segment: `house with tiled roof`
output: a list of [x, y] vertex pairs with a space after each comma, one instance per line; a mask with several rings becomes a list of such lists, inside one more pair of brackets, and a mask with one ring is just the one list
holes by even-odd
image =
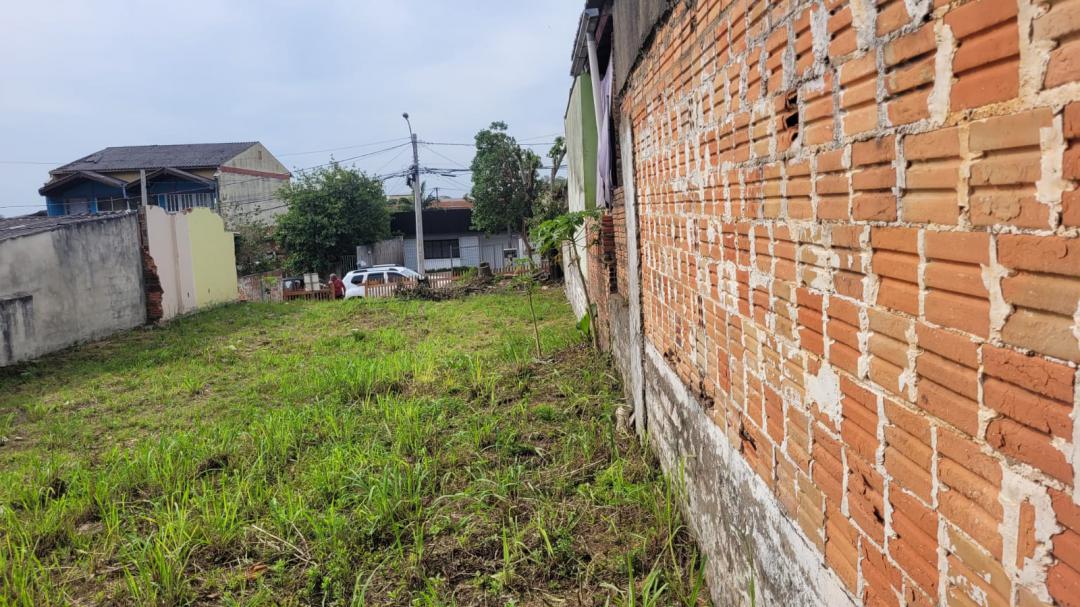
[[59, 216], [136, 209], [143, 203], [158, 206], [171, 213], [199, 207], [210, 208], [224, 217], [227, 225], [252, 222], [268, 223], [286, 207], [277, 197], [277, 190], [287, 183], [291, 176], [286, 167], [259, 142], [126, 146], [108, 147], [51, 170], [49, 180], [38, 192], [45, 197], [49, 216]]

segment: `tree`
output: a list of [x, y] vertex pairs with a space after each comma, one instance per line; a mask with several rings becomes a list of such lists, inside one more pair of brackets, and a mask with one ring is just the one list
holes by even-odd
[[[543, 189], [537, 174], [541, 164], [538, 156], [530, 150], [522, 148], [507, 132], [507, 124], [502, 122], [493, 122], [488, 128], [480, 131], [475, 137], [476, 153], [471, 164], [473, 180], [472, 197], [474, 201], [472, 220], [474, 228], [491, 234], [518, 230], [522, 235], [528, 234], [527, 220], [531, 217], [534, 203]], [[528, 258], [532, 257], [532, 248], [525, 237]]]
[[534, 205], [529, 223], [534, 230], [546, 221], [567, 213], [568, 209], [568, 187], [566, 179], [558, 176], [558, 172], [566, 155], [565, 138], [557, 137], [547, 156], [552, 162], [550, 177], [543, 182], [541, 192]]
[[326, 271], [335, 266], [342, 257], [353, 254], [357, 245], [374, 243], [389, 236], [389, 215], [382, 183], [352, 168], [346, 168], [334, 163], [329, 166], [306, 174], [280, 190], [280, 196], [288, 206], [288, 211], [277, 219], [277, 239], [286, 252], [288, 265], [294, 271], [314, 270]]
[[276, 270], [281, 267], [283, 259], [276, 241], [273, 227], [256, 222], [246, 222], [235, 225], [233, 229], [235, 236], [234, 242], [237, 271], [240, 276]]
[[567, 151], [564, 137], [558, 136], [555, 140], [547, 155], [552, 161], [550, 181], [555, 182], [559, 170], [566, 155]]

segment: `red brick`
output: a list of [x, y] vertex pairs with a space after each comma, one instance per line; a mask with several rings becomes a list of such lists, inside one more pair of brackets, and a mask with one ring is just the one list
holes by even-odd
[[911, 19], [903, 1], [895, 1], [878, 11], [876, 25], [876, 32], [878, 36], [884, 36], [906, 25]]
[[895, 159], [895, 138], [891, 136], [889, 137], [879, 138], [863, 142], [857, 142], [852, 145], [851, 161], [853, 166], [860, 166], [873, 164], [888, 163]]
[[988, 299], [989, 293], [984, 282], [981, 268], [976, 265], [935, 260], [925, 264], [924, 283], [928, 289], [937, 290], [945, 290], [958, 294], [984, 299]]
[[944, 23], [951, 28], [954, 36], [958, 38], [964, 38], [1000, 23], [1015, 19], [1018, 10], [1015, 2], [997, 0], [977, 0], [958, 7], [946, 14]]
[[989, 335], [989, 323], [990, 305], [986, 299], [968, 297], [944, 291], [932, 291], [926, 295], [924, 300], [926, 318], [935, 323], [965, 331], [984, 338]]
[[1072, 482], [1073, 478], [1072, 466], [1066, 461], [1063, 453], [1052, 444], [1049, 435], [1041, 433], [1007, 418], [999, 418], [992, 421], [987, 429], [987, 441], [991, 446], [1005, 454], [1042, 470], [1051, 476], [1065, 482]]
[[1050, 489], [1050, 493], [1052, 502], [1052, 507], [1057, 518], [1058, 523], [1064, 527], [1075, 531], [1080, 532], [1080, 505], [1073, 502], [1071, 495], [1054, 489]]
[[967, 337], [919, 323], [915, 326], [919, 347], [932, 352], [948, 360], [958, 362], [970, 368], [973, 372], [978, 366], [978, 345]]
[[1080, 138], [1080, 102], [1072, 102], [1066, 106], [1063, 114], [1064, 118], [1063, 122], [1064, 134], [1065, 138]]
[[1073, 323], [1071, 316], [1058, 315], [1030, 309], [1018, 308], [1009, 316], [1001, 333], [1002, 341], [1008, 344], [1031, 349], [1039, 353], [1080, 363], [1080, 345], [1076, 336], [1072, 333]]
[[1080, 80], [1080, 41], [1074, 40], [1066, 43], [1051, 52], [1047, 68], [1044, 84], [1047, 88], [1054, 87]]
[[918, 385], [917, 403], [920, 408], [968, 434], [974, 435], [978, 429], [978, 406], [975, 401], [966, 398], [940, 385], [925, 379], [921, 379]]
[[1034, 508], [1030, 502], [1026, 501], [1021, 503], [1017, 533], [1017, 554], [1016, 567], [1023, 570], [1024, 564], [1024, 560], [1033, 556], [1037, 545], [1037, 540], [1035, 536], [1035, 512]]
[[846, 517], [840, 512], [838, 504], [834, 506], [830, 504], [826, 508], [826, 533], [825, 560], [829, 567], [835, 571], [850, 591], [854, 592], [858, 583], [858, 550], [858, 537], [857, 533]]
[[900, 607], [899, 598], [902, 581], [900, 573], [885, 557], [881, 551], [865, 542], [861, 542], [860, 549], [863, 579], [866, 583], [864, 590], [866, 599], [865, 604], [869, 606], [889, 606]]
[[937, 45], [933, 25], [931, 22], [914, 32], [890, 41], [884, 48], [885, 63], [890, 66], [896, 65], [913, 58], [935, 50]]
[[1029, 391], [1064, 402], [1072, 402], [1073, 380], [1073, 372], [1068, 366], [1048, 361], [1038, 357], [1031, 357], [1003, 348], [987, 345], [983, 346], [983, 359], [986, 375], [1001, 378]]
[[948, 559], [949, 580], [954, 583], [954, 592], [950, 593], [950, 597], [956, 597], [955, 590], [962, 590], [970, 604], [995, 605], [1008, 605], [1011, 592], [1011, 584], [1008, 576], [997, 559], [966, 539], [963, 535], [947, 528], [949, 541], [953, 548]]
[[1060, 607], [1080, 607], [1080, 573], [1064, 563], [1057, 563], [1049, 569], [1047, 580], [1047, 587], [1051, 595]]
[[952, 156], [958, 156], [960, 152], [959, 143], [959, 129], [955, 127], [907, 136], [903, 141], [905, 157], [909, 160], [941, 158], [946, 158]]
[[972, 151], [980, 151], [1039, 146], [1041, 129], [1050, 126], [1053, 113], [1047, 108], [1040, 108], [1031, 111], [981, 120], [971, 125], [969, 135], [969, 146]]
[[884, 482], [882, 476], [869, 464], [849, 451], [847, 461], [849, 468], [847, 491], [849, 509], [852, 519], [861, 530], [877, 544], [884, 543], [884, 519], [885, 513], [882, 493], [884, 489]]
[[1001, 264], [1010, 268], [1080, 277], [1080, 239], [1051, 236], [1009, 235], [998, 236], [998, 259]]
[[937, 514], [906, 494], [895, 484], [890, 487], [890, 501], [892, 505], [892, 527], [896, 536], [890, 540], [890, 553], [903, 570], [918, 584], [922, 591], [931, 594], [936, 594], [939, 575], [937, 567], [937, 529], [938, 525]]
[[933, 259], [942, 259], [976, 264], [989, 265], [989, 234], [981, 232], [968, 233], [960, 232], [944, 232], [926, 231], [925, 236], [925, 249], [927, 257]]

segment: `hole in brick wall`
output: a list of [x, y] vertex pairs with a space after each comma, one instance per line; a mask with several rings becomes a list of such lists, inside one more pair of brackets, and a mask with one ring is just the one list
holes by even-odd
[[800, 118], [798, 104], [798, 97], [797, 93], [791, 93], [785, 100], [785, 108], [789, 113], [784, 117], [783, 122], [786, 129], [796, 129], [800, 121]]
[[601, 218], [600, 226], [601, 252], [601, 259], [607, 270], [608, 274], [608, 293], [614, 293], [618, 292], [617, 283], [617, 257], [615, 245], [614, 219], [611, 213], [605, 213]]
[[711, 411], [715, 406], [715, 399], [711, 396], [709, 394], [703, 379], [699, 379], [698, 382], [695, 396], [696, 396], [703, 408], [707, 411]]
[[739, 436], [743, 444], [744, 450], [748, 443], [750, 449], [756, 451], [756, 443], [750, 434], [746, 430], [744, 425], [740, 425], [739, 432]]

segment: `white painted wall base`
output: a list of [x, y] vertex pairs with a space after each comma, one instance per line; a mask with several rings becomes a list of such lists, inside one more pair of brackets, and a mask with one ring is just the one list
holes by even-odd
[[857, 604], [834, 572], [826, 567], [823, 556], [781, 508], [777, 498], [707, 414], [655, 347], [646, 342], [645, 386], [649, 441], [670, 478], [679, 478], [681, 467], [686, 489], [685, 517], [707, 559], [706, 575], [715, 605], [750, 605], [749, 590], [753, 579], [757, 605], [784, 605], [844, 607]]

